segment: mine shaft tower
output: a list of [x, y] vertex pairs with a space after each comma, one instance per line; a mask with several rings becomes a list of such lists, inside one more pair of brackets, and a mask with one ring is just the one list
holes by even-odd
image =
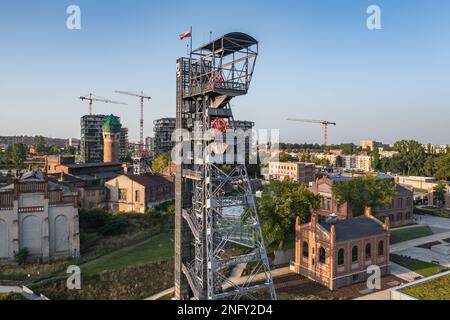
[[[263, 298], [276, 299], [276, 295], [252, 190], [244, 162], [237, 160], [239, 155], [234, 157], [234, 163], [226, 171], [216, 157], [211, 157], [212, 152], [194, 152], [194, 150], [216, 150], [214, 140], [203, 135], [209, 129], [219, 130], [225, 138], [225, 132], [234, 132], [235, 128], [229, 128], [234, 119], [230, 104], [232, 98], [247, 94], [251, 81], [258, 52], [258, 42], [250, 36], [239, 32], [233, 32], [218, 38], [190, 52], [190, 56], [177, 59], [176, 106], [176, 128], [185, 130], [182, 135], [178, 130], [176, 135], [177, 145], [189, 145], [191, 151], [184, 155], [190, 162], [177, 165], [175, 190], [176, 198], [175, 239], [175, 299], [182, 300], [255, 299], [259, 297]], [[225, 147], [236, 148], [232, 141], [226, 140]], [[244, 273], [236, 275], [233, 270], [245, 269]]]

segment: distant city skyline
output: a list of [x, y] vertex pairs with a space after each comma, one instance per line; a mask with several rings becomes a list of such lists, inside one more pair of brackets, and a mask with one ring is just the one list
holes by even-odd
[[[329, 144], [374, 140], [389, 143], [404, 139], [414, 139], [426, 144], [449, 144], [448, 125], [450, 117], [450, 1], [413, 0], [406, 2], [381, 0], [317, 1], [227, 1], [226, 7], [235, 9], [235, 14], [228, 14], [226, 19], [208, 19], [201, 21], [194, 19], [201, 0], [192, 0], [187, 7], [176, 1], [115, 1], [106, 3], [102, 1], [30, 1], [3, 1], [0, 5], [0, 37], [6, 45], [0, 56], [1, 73], [0, 82], [1, 107], [0, 136], [37, 135], [59, 138], [80, 138], [80, 117], [88, 113], [88, 105], [77, 98], [90, 93], [128, 103], [128, 106], [94, 103], [94, 114], [114, 114], [121, 117], [123, 125], [129, 128], [130, 142], [139, 141], [139, 106], [137, 100], [115, 94], [114, 90], [143, 91], [153, 99], [145, 105], [145, 136], [153, 136], [153, 121], [159, 118], [175, 116], [175, 59], [186, 54], [188, 40], [180, 41], [178, 36], [192, 25], [194, 48], [209, 40], [211, 30], [214, 37], [233, 31], [247, 32], [261, 42], [252, 85], [248, 95], [231, 102], [236, 119], [254, 121], [257, 128], [280, 129], [281, 142], [322, 144], [323, 136], [320, 125], [289, 122], [290, 117], [336, 121], [338, 126], [329, 128]], [[66, 7], [76, 3], [81, 9], [81, 30], [67, 30], [66, 25]], [[381, 8], [382, 30], [371, 30], [366, 27], [367, 7], [373, 3]], [[212, 4], [203, 9], [202, 15], [214, 17], [214, 11], [224, 6]]]

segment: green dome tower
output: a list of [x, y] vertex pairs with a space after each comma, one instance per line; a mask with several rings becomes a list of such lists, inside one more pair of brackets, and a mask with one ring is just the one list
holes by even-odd
[[104, 163], [113, 162], [119, 162], [120, 146], [120, 135], [122, 126], [120, 122], [119, 118], [111, 114], [104, 119], [102, 125], [104, 144]]

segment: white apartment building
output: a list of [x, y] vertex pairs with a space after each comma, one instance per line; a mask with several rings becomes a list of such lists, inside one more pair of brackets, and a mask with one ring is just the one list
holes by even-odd
[[371, 160], [371, 157], [366, 155], [344, 155], [346, 156], [341, 156], [343, 160], [345, 170], [369, 172], [372, 170]]

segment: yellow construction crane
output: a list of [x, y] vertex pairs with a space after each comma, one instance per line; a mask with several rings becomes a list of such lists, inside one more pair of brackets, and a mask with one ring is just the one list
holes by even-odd
[[303, 119], [289, 118], [286, 120], [291, 121], [301, 122], [308, 123], [314, 123], [321, 124], [323, 125], [324, 135], [324, 146], [327, 147], [328, 145], [328, 126], [330, 125], [334, 125], [334, 126], [338, 125], [334, 122], [327, 121], [323, 120], [315, 120]]
[[145, 96], [143, 91], [142, 91], [138, 93], [133, 92], [121, 91], [116, 90], [115, 92], [119, 94], [127, 95], [131, 96], [138, 97], [140, 101], [141, 112], [140, 125], [140, 149], [143, 149], [144, 143], [144, 99], [149, 100], [152, 98], [149, 96]]
[[79, 99], [83, 101], [87, 100], [89, 103], [89, 115], [92, 115], [92, 106], [94, 101], [96, 102], [100, 102], [114, 104], [123, 105], [127, 105], [127, 103], [119, 102], [103, 98], [95, 96], [95, 95], [91, 93], [90, 95], [78, 97], [81, 98]]

